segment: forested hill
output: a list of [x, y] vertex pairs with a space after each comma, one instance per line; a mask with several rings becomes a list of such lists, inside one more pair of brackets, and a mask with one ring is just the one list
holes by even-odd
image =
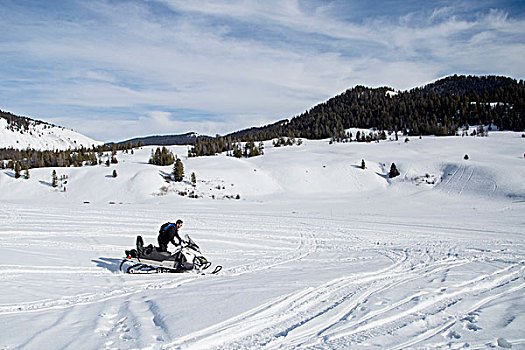
[[211, 139], [211, 137], [203, 135], [198, 135], [192, 131], [188, 133], [179, 135], [173, 135], [151, 136], [135, 138], [124, 141], [118, 142], [116, 143], [121, 145], [130, 143], [135, 146], [136, 145], [142, 145], [146, 146], [151, 145], [183, 145], [194, 144], [198, 139], [203, 140], [207, 139]]
[[[449, 94], [459, 95], [460, 96], [467, 95], [473, 99], [477, 99], [480, 95], [486, 99], [491, 99], [502, 100], [506, 98], [505, 94], [515, 89], [518, 82], [515, 80], [507, 77], [497, 76], [459, 76], [455, 75], [441, 79], [422, 88], [416, 88], [412, 90], [417, 92], [428, 93], [432, 91], [437, 93], [442, 96]], [[493, 94], [488, 96], [482, 96], [486, 93]]]
[[55, 125], [44, 122], [39, 120], [35, 120], [27, 117], [19, 116], [12, 114], [12, 113], [0, 110], [0, 117], [6, 120], [9, 128], [13, 131], [29, 131], [32, 125], [47, 125], [50, 127], [54, 127]]
[[422, 87], [402, 92], [394, 92], [391, 87], [369, 88], [362, 86], [357, 86], [314, 107], [308, 111], [287, 121], [282, 121], [262, 127], [243, 130], [226, 135], [233, 138], [250, 139], [269, 139], [279, 136], [302, 137], [312, 139], [343, 136], [345, 130], [351, 127], [364, 128], [375, 128], [382, 130], [400, 131], [408, 135], [454, 135], [459, 128], [468, 125], [493, 125], [505, 130], [523, 131], [525, 127], [523, 116], [525, 101], [525, 86], [523, 80], [517, 81], [511, 78], [495, 76], [461, 76], [453, 75]]

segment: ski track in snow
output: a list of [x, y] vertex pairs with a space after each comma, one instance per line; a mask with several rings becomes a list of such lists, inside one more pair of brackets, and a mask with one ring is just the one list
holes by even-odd
[[523, 281], [523, 262], [505, 268], [490, 275], [479, 277], [455, 286], [417, 293], [395, 302], [391, 301], [389, 305], [361, 316], [354, 321], [354, 314], [369, 301], [372, 296], [380, 295], [408, 283], [424, 278], [467, 264], [469, 260], [448, 259], [430, 264], [424, 264], [418, 267], [410, 265], [406, 256], [387, 269], [372, 273], [356, 274], [334, 280], [315, 288], [308, 288], [257, 308], [219, 325], [186, 336], [171, 345], [180, 346], [192, 341], [197, 348], [215, 345], [219, 347], [227, 339], [229, 348], [245, 348], [255, 343], [266, 348], [279, 348], [285, 340], [286, 348], [315, 346], [343, 348], [354, 343], [361, 343], [368, 338], [373, 337], [374, 333], [389, 334], [397, 329], [421, 321], [422, 317], [431, 317], [444, 312], [450, 308], [461, 309], [456, 305], [467, 295], [481, 295], [520, 279], [521, 283], [514, 287], [483, 299], [464, 313], [456, 311], [445, 319], [443, 323], [418, 335], [410, 342], [394, 347], [402, 349], [444, 332], [462, 317], [474, 313], [485, 304], [506, 294], [521, 292], [525, 285]]
[[483, 193], [488, 196], [494, 196], [498, 190], [498, 185], [490, 173], [485, 170], [461, 164], [462, 165], [448, 165], [444, 167], [444, 180], [435, 187], [440, 190], [448, 194], [461, 195], [468, 192], [473, 193]]
[[[195, 226], [186, 228], [202, 246], [220, 247], [209, 252], [226, 267], [218, 276], [201, 276], [192, 274], [133, 276], [115, 273], [115, 266], [124, 249], [131, 248], [136, 234], [148, 235], [147, 241], [153, 241], [159, 220], [154, 211], [130, 211], [116, 215], [114, 210], [0, 208], [0, 216], [4, 223], [0, 231], [0, 244], [12, 254], [25, 250], [37, 263], [1, 261], [0, 278], [5, 288], [19, 289], [21, 279], [40, 279], [47, 296], [32, 301], [11, 303], [4, 299], [0, 300], [0, 318], [42, 320], [46, 325], [29, 330], [27, 340], [12, 345], [21, 348], [33, 348], [69, 328], [89, 310], [93, 332], [79, 336], [79, 340], [61, 343], [60, 347], [75, 348], [84, 340], [101, 348], [220, 348], [235, 349], [258, 348], [331, 348], [340, 349], [369, 347], [397, 349], [418, 348], [421, 343], [433, 348], [466, 347], [485, 347], [496, 342], [494, 337], [473, 342], [473, 334], [480, 333], [487, 319], [483, 312], [506, 298], [523, 307], [525, 259], [522, 242], [499, 236], [510, 233], [501, 228], [498, 234], [478, 226], [464, 228], [450, 224], [424, 223], [368, 217], [362, 220], [356, 217], [333, 220], [308, 216], [232, 212], [228, 214], [204, 211], [199, 214]], [[322, 265], [328, 267], [334, 277], [317, 280], [312, 277], [298, 287], [283, 288], [283, 293], [241, 311], [237, 314], [175, 336], [157, 296], [167, 295], [181, 289], [204, 288], [219, 283], [234, 283], [239, 279], [282, 273], [292, 279], [297, 271], [314, 277]], [[79, 284], [54, 297], [53, 279], [66, 279]], [[55, 254], [52, 250], [77, 252], [82, 258], [70, 260], [71, 254], [51, 265], [46, 258]], [[525, 344], [525, 335], [519, 333], [507, 340], [516, 345]], [[459, 175], [467, 185], [473, 176], [461, 167]], [[216, 222], [228, 222], [228, 232], [217, 226]], [[104, 266], [100, 259], [115, 258]], [[92, 265], [81, 260], [91, 256]]]

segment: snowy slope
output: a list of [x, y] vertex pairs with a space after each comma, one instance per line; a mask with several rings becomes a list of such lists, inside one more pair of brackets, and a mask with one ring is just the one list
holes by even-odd
[[[306, 141], [300, 146], [274, 148], [267, 142], [264, 156], [238, 160], [224, 155], [186, 159], [187, 147], [170, 147], [184, 162], [186, 178], [195, 171], [199, 183], [167, 183], [163, 178], [172, 168], [146, 164], [153, 147], [146, 147], [131, 154], [118, 154], [119, 163], [110, 167], [56, 168], [59, 176], [67, 175], [60, 190], [50, 187], [52, 169], [32, 169], [30, 180], [14, 179], [11, 169], [0, 172], [0, 228], [2, 293], [0, 297], [0, 348], [135, 349], [245, 349], [250, 348], [315, 349], [393, 349], [525, 347], [525, 244], [524, 225], [525, 199], [523, 141], [519, 133], [496, 132], [486, 138], [458, 137], [412, 139], [408, 142], [357, 143], [328, 145], [328, 141]], [[124, 249], [132, 248], [138, 233], [152, 244], [161, 223], [179, 218], [185, 221], [182, 233], [189, 233], [210, 260], [225, 267], [219, 275], [124, 275], [117, 270]], [[384, 176], [394, 161], [402, 175], [392, 180]], [[182, 191], [193, 191], [202, 198], [194, 199], [177, 194]], [[358, 168], [364, 158], [367, 169]], [[117, 169], [117, 179], [110, 176]]]
[[90, 148], [94, 145], [99, 145], [104, 143], [92, 139], [76, 132], [65, 128], [52, 125], [45, 123], [38, 123], [29, 119], [29, 129], [19, 130], [15, 128], [12, 129], [5, 118], [0, 117], [0, 148], [9, 148], [22, 149], [31, 148], [41, 150], [63, 150], [80, 148], [82, 146]]

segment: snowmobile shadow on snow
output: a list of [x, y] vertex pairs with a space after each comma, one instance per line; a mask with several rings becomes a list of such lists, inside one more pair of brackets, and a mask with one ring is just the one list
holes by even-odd
[[106, 258], [102, 257], [98, 259], [93, 259], [92, 262], [96, 264], [98, 268], [99, 267], [104, 268], [108, 270], [113, 273], [116, 273], [120, 271], [119, 269], [119, 265], [121, 261], [120, 259]]
[[[137, 236], [136, 245], [136, 249], [126, 250], [124, 259], [120, 263], [119, 270], [126, 273], [179, 273], [192, 271], [203, 274], [207, 273], [206, 271], [212, 264], [201, 254], [199, 246], [186, 234], [177, 250], [173, 253], [165, 251], [160, 251], [151, 244], [145, 246], [141, 236]], [[214, 274], [221, 270], [223, 266], [217, 265], [211, 273]]]

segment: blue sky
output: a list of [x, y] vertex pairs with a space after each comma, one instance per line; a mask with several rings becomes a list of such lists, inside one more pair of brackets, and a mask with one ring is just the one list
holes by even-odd
[[369, 86], [390, 86], [396, 89], [409, 89], [451, 74], [497, 74], [521, 79], [525, 78], [525, 1], [392, 1], [269, 1], [242, 0], [220, 1], [146, 0], [85, 0], [44, 1], [0, 0], [0, 109], [65, 126], [101, 141], [117, 141], [139, 136], [182, 133], [194, 131], [204, 134], [222, 134], [291, 117], [357, 84]]

